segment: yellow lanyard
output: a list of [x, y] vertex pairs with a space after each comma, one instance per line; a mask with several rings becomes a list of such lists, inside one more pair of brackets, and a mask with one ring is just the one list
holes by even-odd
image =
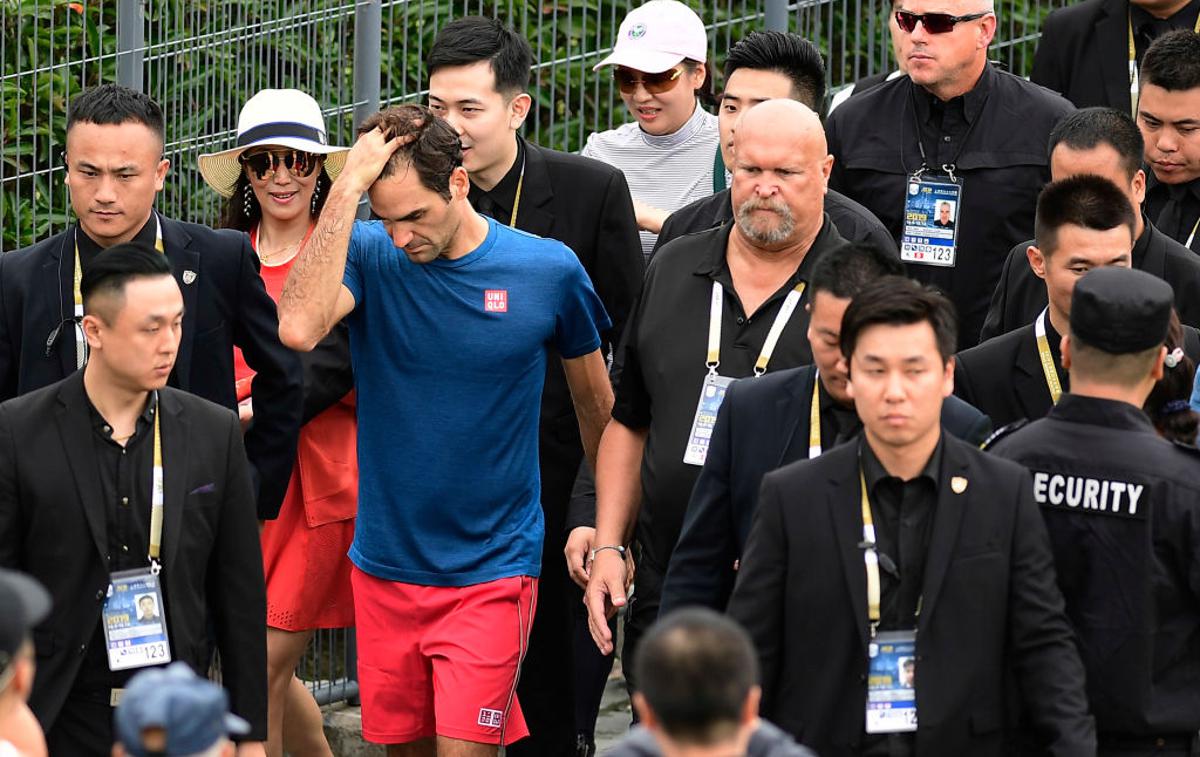
[[[1131, 7], [1127, 14], [1128, 46], [1128, 62], [1130, 82], [1131, 116], [1136, 120], [1140, 85], [1136, 57], [1136, 49], [1132, 21], [1132, 12]], [[1200, 17], [1198, 17], [1193, 29], [1194, 33], [1200, 33]]]
[[819, 370], [815, 370], [814, 375], [814, 384], [812, 396], [810, 415], [809, 452], [809, 460], [818, 457], [822, 454], [820, 420], [819, 393]]
[[155, 390], [153, 402], [154, 425], [151, 515], [149, 550], [148, 556], [151, 562], [151, 572], [157, 575], [161, 569], [159, 559], [161, 552], [161, 544], [164, 506], [163, 485], [163, 456], [162, 452], [159, 395]]
[[525, 171], [525, 162], [523, 158], [522, 165], [514, 198], [514, 202], [509, 224], [510, 227], [516, 228], [516, 223], [523, 184], [523, 179]]
[[1057, 404], [1062, 394], [1062, 390], [1057, 371], [1049, 346], [1046, 331], [1045, 321], [1048, 307], [1040, 313], [1035, 323], [1035, 333], [1040, 362], [1042, 367], [1049, 392], [1053, 403]]
[[[787, 295], [767, 335], [754, 367], [754, 376], [760, 376], [764, 374], [783, 330], [796, 308], [805, 290], [805, 282], [801, 281]], [[715, 280], [712, 287], [706, 363], [709, 373], [715, 375], [719, 366], [721, 325], [723, 309], [723, 286]]]
[[1193, 227], [1184, 245], [1185, 247], [1190, 248], [1196, 236], [1198, 228], [1200, 230], [1200, 217], [1198, 217], [1196, 222]]
[[862, 543], [867, 579], [868, 618], [870, 624], [871, 637], [875, 637], [875, 631], [880, 621], [880, 578], [873, 521], [864, 474], [860, 463], [860, 480], [863, 545]]

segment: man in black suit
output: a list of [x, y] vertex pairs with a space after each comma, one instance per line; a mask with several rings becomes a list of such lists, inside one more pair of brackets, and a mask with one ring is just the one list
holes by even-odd
[[164, 252], [183, 293], [185, 308], [182, 339], [169, 384], [235, 410], [237, 406], [233, 365], [233, 346], [241, 348], [249, 365], [257, 372], [252, 388], [255, 417], [245, 436], [261, 520], [276, 517], [290, 477], [301, 419], [301, 369], [298, 357], [279, 342], [275, 305], [266, 292], [246, 235], [172, 220], [153, 210], [156, 193], [162, 188], [170, 164], [163, 156], [164, 130], [161, 108], [145, 94], [115, 85], [104, 85], [84, 91], [70, 103], [66, 136], [66, 181], [78, 224], [23, 250], [0, 256], [0, 399], [7, 399], [56, 382], [86, 362], [86, 344], [81, 331], [82, 304], [78, 290], [79, 278], [100, 251], [117, 243], [135, 241]]
[[[1125, 193], [1135, 210], [1135, 242], [1132, 252], [1132, 267], [1156, 275], [1171, 284], [1175, 295], [1175, 306], [1183, 323], [1193, 326], [1200, 325], [1200, 257], [1157, 229], [1140, 207], [1146, 195], [1147, 177], [1142, 167], [1143, 141], [1141, 133], [1131, 117], [1113, 108], [1085, 108], [1067, 116], [1051, 132], [1049, 147], [1051, 178], [1056, 181], [1082, 174], [1093, 174], [1109, 179]], [[1047, 304], [1046, 288], [1029, 265], [1026, 251], [1035, 242], [1031, 239], [1014, 246], [1006, 258], [981, 334], [984, 341], [1029, 324]]]
[[[862, 426], [847, 391], [847, 374], [838, 344], [842, 318], [852, 299], [865, 287], [884, 276], [905, 274], [901, 262], [870, 245], [851, 245], [817, 261], [810, 284], [808, 341], [813, 355], [813, 364], [731, 384], [718, 414], [706, 460], [692, 493], [678, 541], [671, 557], [664, 585], [660, 615], [682, 606], [698, 604], [724, 611], [736, 576], [736, 568], [749, 532], [762, 478], [768, 472], [793, 461], [814, 457], [859, 435]], [[953, 395], [945, 399], [941, 421], [949, 433], [978, 446], [992, 430], [989, 418]]]
[[1029, 265], [1044, 284], [1049, 304], [1025, 326], [989, 340], [957, 355], [954, 393], [987, 413], [998, 428], [1023, 419], [1035, 420], [1044, 416], [1068, 388], [1068, 377], [1060, 362], [1059, 343], [1068, 326], [1074, 284], [1086, 271], [1105, 266], [1131, 267], [1131, 250], [1136, 217], [1124, 193], [1106, 178], [1084, 174], [1049, 184], [1039, 196], [1035, 224], [1035, 244], [1028, 248]]
[[[533, 104], [527, 89], [534, 56], [526, 40], [499, 20], [474, 16], [454, 20], [441, 29], [428, 55], [429, 107], [456, 128], [463, 143], [463, 163], [471, 181], [469, 200], [477, 211], [520, 230], [563, 242], [579, 257], [614, 325], [602, 335], [602, 352], [607, 355], [614, 349], [635, 296], [640, 288], [644, 265], [633, 206], [624, 175], [616, 168], [591, 159], [544, 148], [527, 141], [517, 133]], [[538, 604], [518, 691], [531, 736], [507, 748], [510, 755], [575, 755], [576, 746], [574, 668], [601, 664], [597, 651], [582, 645], [588, 660], [574, 660], [572, 630], [582, 594], [571, 582], [562, 562], [567, 530], [568, 502], [584, 456], [575, 411], [559, 360], [548, 360], [542, 403], [539, 443], [545, 538]], [[597, 707], [608, 669], [604, 666], [595, 685]], [[585, 722], [578, 731], [590, 740], [592, 728]]]
[[[799, 101], [818, 114], [825, 95], [825, 68], [820, 53], [813, 44], [798, 35], [776, 31], [754, 31], [739, 41], [728, 52], [724, 68], [725, 83], [719, 113], [720, 150], [724, 167], [734, 166], [732, 150], [734, 126], [741, 113], [768, 99], [788, 98]], [[862, 205], [833, 190], [826, 190], [824, 207], [841, 235], [850, 242], [867, 241], [898, 256], [894, 239], [880, 221]], [[676, 210], [665, 220], [655, 245], [655, 251], [679, 236], [718, 227], [734, 218], [730, 189], [725, 189]]]
[[[1093, 755], [1096, 747], [1095, 727], [1087, 709], [1084, 674], [1056, 581], [1049, 539], [1034, 500], [1029, 472], [943, 433], [939, 422], [942, 404], [954, 386], [955, 315], [946, 298], [907, 279], [889, 276], [862, 292], [851, 304], [842, 323], [840, 345], [849, 365], [849, 388], [865, 430], [859, 441], [767, 474], [728, 612], [754, 639], [764, 676], [761, 714], [825, 757], [886, 754], [982, 756], [1008, 754], [1004, 730], [1010, 673], [1050, 755]], [[915, 660], [915, 690], [904, 686], [903, 665]]]
[[[167, 259], [150, 247], [121, 243], [95, 256], [81, 281], [85, 313], [81, 325], [91, 353], [87, 366], [59, 382], [0, 404], [0, 565], [28, 572], [44, 584], [55, 600], [52, 612], [33, 632], [39, 658], [30, 705], [45, 729], [51, 755], [108, 755], [112, 744], [112, 717], [125, 683], [137, 668], [169, 661], [159, 647], [127, 667], [120, 660], [138, 638], [135, 605], [127, 590], [130, 572], [162, 593], [156, 604], [165, 626], [170, 659], [186, 661], [200, 675], [208, 672], [210, 631], [222, 656], [224, 681], [235, 711], [253, 725], [242, 754], [263, 754], [266, 724], [265, 592], [252, 486], [238, 419], [233, 412], [166, 385], [180, 347], [185, 304]], [[122, 629], [127, 635], [106, 639], [105, 629]]]
[[[1151, 43], [1165, 31], [1178, 28], [1194, 29], [1200, 15], [1200, 0], [1085, 0], [1053, 11], [1045, 20], [1030, 77], [1031, 81], [1060, 93], [1078, 107], [1107, 106], [1132, 115], [1138, 98], [1138, 66]], [[1129, 42], [1131, 36], [1135, 46], [1134, 61], [1129, 60]]]
[[1147, 214], [1161, 231], [1194, 252], [1200, 254], [1200, 33], [1186, 29], [1165, 33], [1148, 50], [1141, 68], [1141, 90], [1137, 120], [1145, 141], [1145, 161], [1152, 173], [1147, 187], [1145, 206]]

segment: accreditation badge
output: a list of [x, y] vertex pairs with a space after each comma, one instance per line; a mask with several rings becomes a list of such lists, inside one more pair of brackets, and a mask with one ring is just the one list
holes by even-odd
[[956, 261], [956, 238], [959, 222], [959, 212], [961, 208], [962, 186], [961, 181], [947, 177], [929, 178], [919, 173], [909, 177], [906, 188], [903, 230], [900, 247], [902, 262], [953, 268]]
[[916, 655], [916, 630], [879, 633], [869, 644], [869, 660], [866, 714], [866, 732], [872, 734], [912, 732], [917, 729], [917, 716], [915, 683]]
[[103, 626], [110, 670], [114, 671], [165, 664], [171, 661], [164, 602], [162, 598], [160, 576], [148, 568], [116, 573], [112, 575], [108, 595], [102, 613]]
[[709, 373], [705, 379], [689, 436], [683, 460], [685, 464], [702, 466], [705, 462], [718, 412], [726, 394], [727, 389], [736, 379]]

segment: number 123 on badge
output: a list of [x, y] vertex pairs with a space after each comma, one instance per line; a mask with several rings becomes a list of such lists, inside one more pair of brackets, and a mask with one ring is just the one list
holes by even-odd
[[961, 207], [962, 185], [948, 179], [934, 180], [915, 176], [908, 179], [901, 242], [901, 258], [903, 262], [946, 267], [954, 267], [956, 260], [956, 238], [959, 222], [958, 214]]

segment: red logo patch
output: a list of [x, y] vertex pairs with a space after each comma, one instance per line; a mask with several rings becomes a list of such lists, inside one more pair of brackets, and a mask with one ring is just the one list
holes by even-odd
[[485, 312], [507, 312], [507, 290], [487, 289], [484, 293], [484, 306]]

